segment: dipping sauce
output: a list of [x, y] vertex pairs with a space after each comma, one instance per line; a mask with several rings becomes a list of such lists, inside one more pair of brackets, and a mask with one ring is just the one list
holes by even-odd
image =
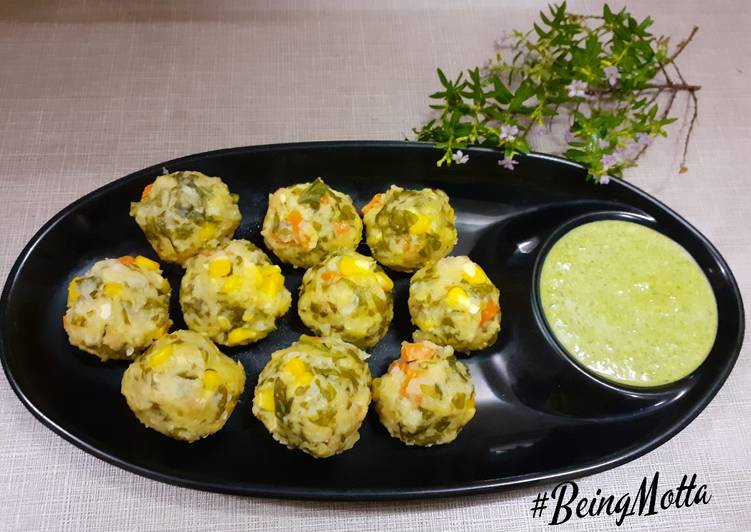
[[539, 288], [543, 312], [554, 335], [571, 356], [587, 369], [606, 380], [635, 387], [654, 387], [677, 381], [693, 372], [705, 360], [713, 345], [717, 330], [717, 304], [708, 280], [692, 256], [680, 245], [657, 231], [636, 223], [617, 220], [603, 220], [583, 224], [569, 231], [552, 246], [543, 264]]

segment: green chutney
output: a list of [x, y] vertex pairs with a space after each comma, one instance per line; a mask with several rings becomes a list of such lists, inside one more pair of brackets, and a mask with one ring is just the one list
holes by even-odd
[[635, 387], [653, 387], [675, 382], [690, 374], [705, 360], [715, 342], [718, 320], [716, 299], [708, 280], [692, 256], [678, 243], [656, 231], [636, 223], [617, 220], [603, 220], [584, 224], [574, 228], [554, 243], [543, 263], [539, 285], [542, 308], [550, 329], [569, 355], [590, 371], [608, 381]]

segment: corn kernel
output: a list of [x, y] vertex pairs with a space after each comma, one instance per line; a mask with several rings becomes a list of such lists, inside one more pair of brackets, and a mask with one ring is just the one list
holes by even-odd
[[296, 376], [308, 370], [304, 361], [298, 358], [292, 358], [285, 363], [282, 370]]
[[210, 276], [215, 278], [227, 276], [231, 272], [232, 268], [232, 264], [229, 258], [218, 258], [211, 261], [209, 265], [209, 272]]
[[272, 386], [266, 386], [258, 391], [256, 394], [256, 402], [261, 409], [273, 412], [275, 410], [274, 393]]
[[265, 265], [261, 267], [261, 277], [258, 286], [259, 291], [267, 298], [273, 298], [278, 294], [284, 284], [284, 279], [280, 272], [279, 268], [276, 266]]
[[259, 336], [257, 332], [251, 329], [245, 328], [236, 328], [228, 333], [227, 340], [229, 344], [238, 344], [246, 342], [248, 340], [252, 340]]
[[76, 302], [79, 296], [79, 293], [77, 289], [76, 284], [80, 277], [76, 277], [69, 283], [68, 290], [68, 304], [72, 304]]
[[465, 280], [471, 284], [482, 284], [488, 282], [489, 280], [482, 268], [477, 265], [473, 263], [469, 262], [464, 265], [463, 268], [462, 275]]
[[368, 261], [364, 259], [350, 257], [352, 256], [345, 255], [340, 260], [338, 266], [340, 273], [346, 276], [362, 274], [370, 271]]
[[212, 391], [216, 390], [221, 382], [219, 376], [218, 372], [212, 369], [206, 369], [203, 374], [203, 387], [207, 390]]
[[243, 286], [244, 282], [243, 277], [238, 275], [230, 275], [224, 283], [221, 289], [222, 293], [229, 293], [234, 292], [238, 290]]
[[173, 355], [174, 347], [170, 344], [161, 349], [153, 354], [149, 355], [148, 359], [146, 363], [149, 368], [153, 369], [159, 366], [164, 363]]
[[298, 358], [294, 358], [287, 361], [283, 366], [283, 370], [293, 376], [295, 380], [295, 384], [298, 386], [305, 386], [309, 385], [313, 378], [313, 374], [308, 371], [305, 362]]
[[124, 288], [122, 284], [118, 283], [105, 283], [103, 286], [103, 291], [106, 296], [111, 297], [115, 297], [121, 294]]
[[259, 287], [259, 291], [267, 298], [271, 298], [275, 297], [278, 292], [280, 287], [280, 283], [278, 283], [276, 277], [266, 277], [261, 283]]
[[377, 272], [376, 277], [379, 284], [385, 291], [390, 291], [393, 289], [394, 285], [393, 281], [383, 272]]
[[421, 234], [425, 233], [430, 230], [432, 223], [432, 219], [430, 216], [418, 213], [417, 215], [417, 219], [409, 228], [410, 234]]
[[466, 310], [470, 305], [470, 300], [466, 292], [462, 288], [455, 286], [448, 291], [447, 298], [447, 302], [449, 306], [455, 309], [460, 310]]
[[303, 387], [307, 386], [312, 382], [313, 378], [313, 374], [309, 372], [306, 372], [296, 377], [295, 378], [295, 382], [297, 386], [301, 386]]
[[199, 227], [198, 235], [201, 240], [208, 240], [215, 236], [216, 230], [216, 225], [211, 222], [206, 222]]
[[156, 271], [160, 270], [160, 265], [159, 263], [148, 258], [140, 255], [133, 260], [140, 267], [144, 269], [152, 271]]

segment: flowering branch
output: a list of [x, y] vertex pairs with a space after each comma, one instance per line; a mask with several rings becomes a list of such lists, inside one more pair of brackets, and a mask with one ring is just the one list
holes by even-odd
[[[588, 166], [590, 178], [605, 184], [611, 176], [621, 176], [624, 169], [634, 165], [656, 136], [668, 136], [664, 128], [676, 120], [670, 114], [677, 96], [686, 92], [693, 110], [684, 144], [680, 173], [685, 172], [689, 141], [698, 115], [697, 85], [687, 83], [675, 61], [696, 35], [697, 27], [669, 53], [667, 36], [654, 37], [648, 30], [652, 24], [651, 17], [638, 21], [624, 9], [615, 13], [605, 4], [601, 15], [581, 15], [568, 12], [565, 2], [540, 13], [540, 20], [527, 32], [514, 31], [498, 45], [495, 57], [482, 67], [468, 70], [452, 81], [438, 68], [442, 90], [431, 95], [437, 102], [431, 106], [439, 115], [414, 132], [419, 140], [431, 141], [445, 151], [437, 165], [466, 164], [469, 156], [461, 150], [471, 145], [492, 146], [504, 151], [498, 165], [512, 171], [516, 163], [515, 155], [529, 151], [536, 136], [553, 132], [555, 125], [564, 125], [566, 148], [562, 155]], [[677, 81], [668, 73], [673, 72]]]

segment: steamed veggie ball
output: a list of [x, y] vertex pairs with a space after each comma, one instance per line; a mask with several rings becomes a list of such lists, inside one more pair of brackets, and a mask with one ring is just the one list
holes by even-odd
[[331, 335], [339, 337], [362, 348], [372, 347], [384, 336], [393, 317], [393, 282], [373, 259], [352, 251], [339, 251], [330, 255], [321, 263], [307, 270], [303, 276], [298, 307], [298, 312], [303, 322], [318, 335], [327, 336]]
[[143, 190], [141, 201], [132, 203], [130, 212], [161, 259], [182, 265], [190, 258], [203, 249], [215, 247], [233, 235], [241, 220], [237, 194], [231, 194], [225, 183], [219, 177], [209, 177], [199, 172], [185, 171], [160, 176]]
[[467, 423], [475, 416], [475, 401], [474, 388], [469, 371], [454, 355], [451, 347], [442, 347], [427, 341], [415, 343], [403, 342], [400, 358], [391, 363], [386, 374], [373, 380], [372, 390], [376, 410], [382, 423], [392, 436], [399, 439], [408, 445], [429, 446], [448, 443], [454, 440]]
[[219, 344], [230, 346], [250, 344], [263, 338], [276, 329], [276, 319], [286, 313], [291, 303], [291, 295], [284, 285], [284, 278], [279, 267], [272, 264], [265, 253], [246, 240], [232, 240], [216, 249], [204, 251], [188, 261], [186, 271], [181, 283], [180, 301], [185, 321], [190, 329], [203, 333]]
[[443, 345], [450, 345], [458, 352], [467, 352], [488, 347], [496, 341], [500, 328], [501, 313], [499, 303], [499, 290], [488, 277], [481, 267], [465, 256], [444, 258], [421, 269], [413, 275], [410, 284], [408, 305], [412, 321], [418, 328], [413, 335], [416, 341], [427, 340]]
[[405, 190], [396, 186], [392, 186], [385, 194], [378, 194], [362, 209], [366, 231], [367, 243], [374, 257], [382, 264], [399, 271], [413, 271], [448, 254], [457, 242], [454, 210], [450, 205], [446, 193], [437, 189]]
[[67, 310], [64, 316], [63, 323], [71, 344], [104, 360], [133, 358], [145, 349], [156, 339], [166, 334], [172, 323], [169, 317], [170, 284], [162, 275], [159, 264], [145, 257], [124, 256], [117, 259], [106, 259], [98, 261], [84, 275], [73, 278], [68, 287]]
[[269, 249], [283, 261], [297, 267], [308, 268], [318, 263], [331, 252], [340, 249], [354, 250], [360, 242], [362, 235], [362, 223], [349, 196], [330, 188], [320, 177], [313, 181], [279, 189], [269, 196], [269, 205], [263, 223], [262, 234]]
[[253, 412], [276, 440], [290, 448], [297, 448], [317, 458], [328, 457], [350, 449], [359, 439], [359, 428], [367, 412], [371, 397], [370, 391], [371, 375], [364, 360], [368, 355], [354, 346], [334, 337], [324, 338], [302, 336], [288, 348], [274, 352], [269, 362], [260, 374], [253, 401]]
[[121, 390], [130, 408], [142, 424], [170, 437], [191, 442], [215, 433], [222, 428], [234, 409], [245, 383], [245, 372], [243, 366], [220, 352], [214, 344], [204, 336], [196, 332], [180, 330], [159, 339], [140, 357], [127, 368], [122, 379]]

